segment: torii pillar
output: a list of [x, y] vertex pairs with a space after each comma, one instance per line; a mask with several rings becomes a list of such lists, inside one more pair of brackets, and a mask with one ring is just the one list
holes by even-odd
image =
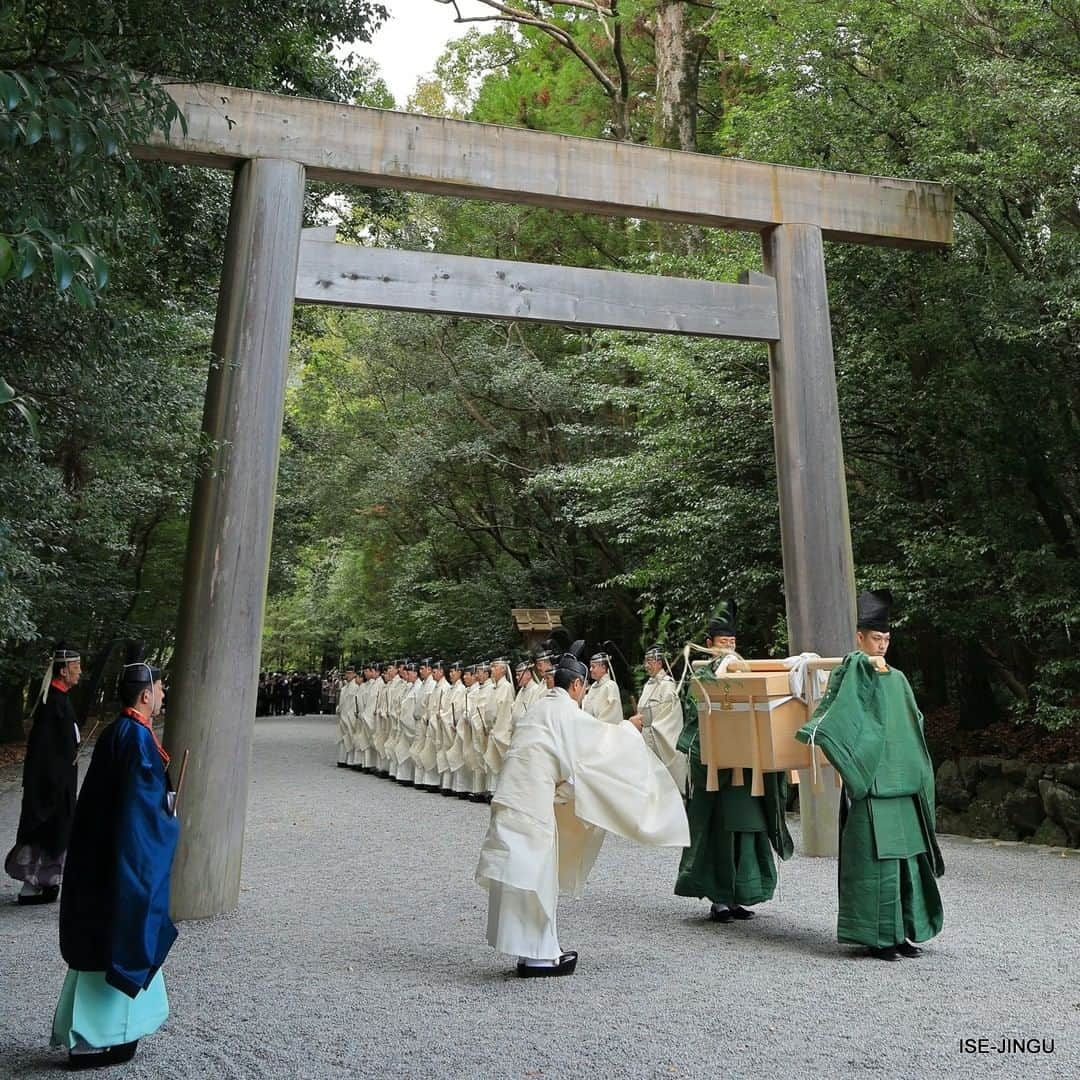
[[[826, 656], [844, 656], [855, 647], [855, 583], [823, 244], [821, 228], [807, 224], [782, 224], [763, 235], [764, 269], [776, 281], [779, 339], [770, 345], [770, 377], [789, 646], [792, 655], [811, 650]], [[834, 769], [823, 768], [824, 784], [815, 792], [807, 769], [800, 773], [801, 854], [832, 857], [838, 854], [838, 816], [840, 792], [834, 782]]]
[[179, 806], [184, 825], [174, 865], [171, 908], [174, 919], [209, 917], [236, 908], [238, 900], [261, 641], [305, 183], [305, 167], [288, 160], [253, 158], [236, 170], [212, 351], [214, 356], [205, 401], [203, 433], [213, 446], [196, 483], [189, 530], [166, 741], [174, 757], [188, 748], [192, 760]]

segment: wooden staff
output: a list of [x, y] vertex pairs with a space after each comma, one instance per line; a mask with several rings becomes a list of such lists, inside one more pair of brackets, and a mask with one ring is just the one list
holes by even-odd
[[179, 801], [185, 778], [190, 753], [190, 749], [185, 749], [182, 757], [177, 785], [174, 794], [172, 810], [172, 816], [177, 816]]
[[72, 761], [73, 766], [77, 765], [79, 759], [85, 747], [86, 747], [100, 725], [100, 718], [93, 725], [85, 737], [80, 739], [80, 743], [75, 756]]

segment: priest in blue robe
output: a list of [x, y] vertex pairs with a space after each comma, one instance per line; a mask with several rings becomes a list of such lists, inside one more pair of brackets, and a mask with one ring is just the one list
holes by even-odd
[[69, 1049], [69, 1067], [79, 1069], [116, 1064], [133, 1058], [138, 1040], [158, 1029], [169, 1014], [161, 967], [177, 934], [168, 912], [171, 868], [180, 830], [168, 771], [169, 758], [152, 727], [162, 701], [161, 672], [144, 661], [141, 645], [129, 647], [118, 688], [123, 711], [99, 738], [76, 806], [60, 902], [60, 949], [69, 967], [53, 1021], [52, 1044]]

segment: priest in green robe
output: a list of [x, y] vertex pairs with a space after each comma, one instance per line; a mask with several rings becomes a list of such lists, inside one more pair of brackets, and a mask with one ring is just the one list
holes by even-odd
[[872, 956], [884, 960], [919, 957], [921, 950], [913, 943], [927, 941], [942, 930], [942, 904], [936, 880], [945, 870], [935, 831], [934, 772], [923, 734], [923, 720], [907, 678], [897, 669], [878, 670], [871, 658], [884, 656], [889, 644], [891, 595], [884, 589], [858, 596], [857, 648], [833, 671], [827, 692], [809, 722], [796, 734], [799, 740], [820, 747], [843, 779], [840, 820], [838, 941], [867, 946]]
[[[742, 784], [732, 784], [732, 770], [719, 770], [717, 792], [706, 791], [706, 768], [701, 762], [697, 706], [691, 693], [683, 694], [684, 726], [676, 748], [687, 755], [689, 766], [687, 812], [690, 828], [690, 845], [683, 851], [674, 894], [711, 900], [710, 919], [723, 923], [754, 918], [750, 907], [772, 899], [778, 882], [774, 851], [782, 860], [791, 857], [794, 848], [786, 823], [787, 777], [779, 773], [764, 774], [764, 796], [751, 795], [749, 769]], [[717, 655], [696, 677], [703, 680], [716, 677], [727, 656], [736, 656], [736, 604], [729, 599], [707, 625], [706, 646]]]

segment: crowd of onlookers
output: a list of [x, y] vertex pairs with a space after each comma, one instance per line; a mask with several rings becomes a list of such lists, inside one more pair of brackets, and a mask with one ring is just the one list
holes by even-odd
[[342, 679], [338, 672], [332, 671], [320, 676], [317, 672], [260, 672], [257, 697], [257, 716], [308, 715], [335, 712]]

